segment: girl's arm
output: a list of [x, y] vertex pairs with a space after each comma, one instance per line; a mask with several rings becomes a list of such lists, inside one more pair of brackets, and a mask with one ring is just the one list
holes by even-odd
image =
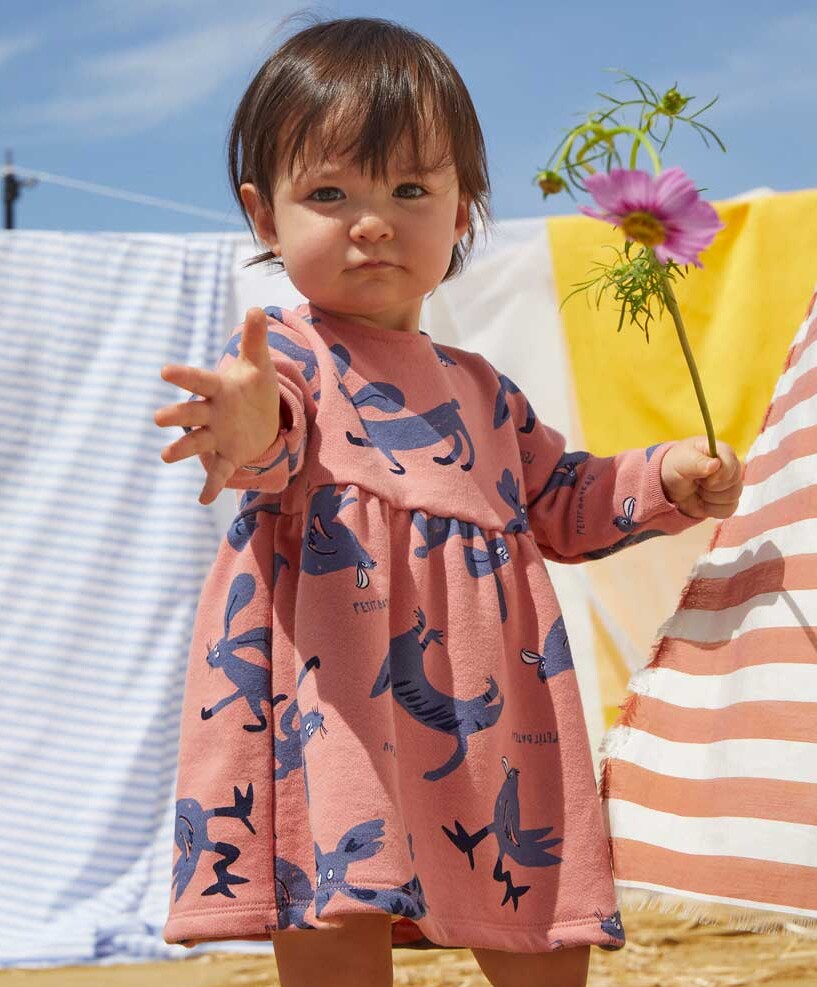
[[511, 413], [501, 427], [514, 430], [519, 450], [527, 508], [528, 525], [543, 555], [550, 560], [565, 563], [576, 563], [600, 558], [657, 535], [678, 533], [701, 520], [685, 515], [665, 495], [661, 478], [661, 463], [674, 442], [663, 443], [644, 449], [633, 449], [608, 457], [598, 457], [581, 450], [568, 451], [564, 436], [541, 423], [521, 391], [506, 377], [498, 375]]

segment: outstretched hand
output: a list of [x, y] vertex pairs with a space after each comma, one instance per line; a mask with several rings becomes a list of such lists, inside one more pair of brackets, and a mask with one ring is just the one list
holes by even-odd
[[162, 450], [161, 457], [168, 464], [195, 455], [201, 455], [207, 476], [198, 501], [208, 505], [216, 498], [236, 469], [261, 455], [277, 437], [279, 429], [279, 391], [277, 370], [270, 356], [267, 339], [268, 324], [266, 315], [260, 307], [247, 310], [237, 359], [218, 371], [179, 365], [165, 365], [161, 371], [162, 378], [202, 398], [159, 408], [154, 415], [154, 422], [161, 427], [175, 426], [188, 427], [192, 430]]
[[741, 464], [734, 451], [727, 443], [716, 441], [718, 457], [713, 459], [709, 455], [707, 439], [704, 435], [677, 441], [666, 453], [661, 463], [661, 481], [667, 499], [675, 503], [684, 514], [696, 518], [714, 517], [719, 518], [729, 518], [736, 510], [742, 489]]

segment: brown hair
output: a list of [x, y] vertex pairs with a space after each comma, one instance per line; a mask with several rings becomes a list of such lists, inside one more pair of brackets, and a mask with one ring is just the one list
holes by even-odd
[[[490, 219], [488, 199], [490, 189], [484, 140], [471, 98], [456, 68], [439, 48], [423, 36], [390, 21], [367, 18], [347, 18], [318, 22], [287, 39], [260, 68], [240, 101], [229, 132], [228, 165], [233, 193], [255, 238], [251, 222], [239, 195], [242, 182], [255, 185], [262, 203], [270, 208], [278, 170], [285, 161], [291, 178], [298, 160], [305, 166], [307, 145], [320, 147], [324, 156], [352, 157], [352, 161], [372, 177], [385, 181], [390, 158], [398, 142], [407, 136], [413, 157], [412, 166], [422, 173], [450, 161], [455, 165], [461, 191], [469, 203], [469, 227], [455, 248], [444, 281], [460, 271], [473, 246], [478, 217], [486, 227]], [[270, 251], [254, 256], [245, 266], [267, 261], [282, 269], [282, 260]], [[429, 162], [424, 141], [431, 135], [437, 159]]]

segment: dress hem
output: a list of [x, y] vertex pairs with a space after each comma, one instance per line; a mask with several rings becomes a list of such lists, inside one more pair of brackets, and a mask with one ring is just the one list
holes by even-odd
[[[427, 939], [433, 948], [480, 948], [523, 953], [551, 952], [559, 949], [592, 945], [620, 949], [625, 943], [611, 943], [611, 938], [600, 929], [598, 916], [545, 925], [507, 926], [490, 923], [475, 922], [468, 918], [438, 919], [427, 915], [419, 920], [411, 920], [418, 930], [417, 940]], [[177, 915], [167, 923], [163, 931], [163, 940], [169, 944], [177, 944], [190, 948], [201, 943], [225, 940], [267, 941], [274, 931], [311, 931], [292, 927], [281, 930], [267, 919], [276, 912], [274, 908], [269, 911], [248, 911], [242, 917], [245, 921], [244, 928], [237, 929], [235, 911], [212, 913], [209, 919], [200, 912], [186, 919], [184, 915]], [[372, 909], [350, 908], [321, 916], [329, 921]], [[412, 941], [402, 937], [401, 941], [392, 941], [393, 948], [412, 945]], [[569, 931], [569, 939], [563, 943], [559, 935]]]

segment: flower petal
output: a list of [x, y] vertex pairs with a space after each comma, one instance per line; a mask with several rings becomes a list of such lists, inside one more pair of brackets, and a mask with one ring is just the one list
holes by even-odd
[[613, 169], [610, 174], [617, 184], [621, 204], [625, 213], [639, 211], [654, 212], [655, 198], [653, 179], [647, 172], [636, 170]]
[[694, 207], [699, 198], [693, 182], [685, 174], [681, 168], [676, 167], [669, 169], [661, 174], [656, 181], [656, 192], [657, 206], [663, 218], [675, 217]]
[[609, 213], [600, 213], [586, 206], [581, 206], [580, 210], [583, 214], [599, 220], [609, 222], [616, 226], [618, 217]]
[[622, 203], [617, 181], [614, 175], [602, 172], [598, 172], [585, 179], [585, 185], [595, 200], [604, 210], [621, 215], [622, 211]]

